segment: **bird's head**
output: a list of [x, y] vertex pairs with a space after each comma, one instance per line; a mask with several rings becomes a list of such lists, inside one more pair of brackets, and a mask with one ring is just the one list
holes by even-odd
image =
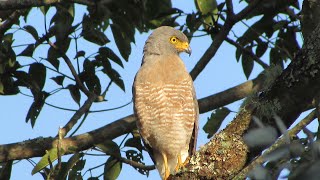
[[145, 45], [144, 49], [144, 53], [147, 54], [170, 54], [174, 53], [178, 54], [182, 52], [185, 52], [191, 55], [191, 49], [189, 45], [189, 41], [185, 34], [180, 31], [168, 26], [161, 26], [153, 31], [153, 32], [148, 38]]

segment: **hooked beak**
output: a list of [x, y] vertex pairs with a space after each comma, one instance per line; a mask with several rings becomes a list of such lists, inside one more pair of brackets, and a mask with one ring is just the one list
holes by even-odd
[[188, 56], [191, 56], [192, 50], [190, 46], [188, 46], [185, 50], [186, 53], [190, 55]]

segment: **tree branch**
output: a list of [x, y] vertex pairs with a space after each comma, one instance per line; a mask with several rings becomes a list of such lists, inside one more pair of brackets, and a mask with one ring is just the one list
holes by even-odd
[[254, 1], [250, 1], [250, 2], [246, 8], [245, 8], [240, 12], [231, 18], [233, 18], [233, 21], [238, 22], [245, 18], [248, 14], [252, 12], [262, 0], [252, 0]]
[[[93, 147], [94, 144], [98, 144], [102, 142], [106, 139], [113, 139], [127, 133], [132, 131], [136, 127], [135, 123], [136, 119], [134, 115], [131, 115], [124, 118], [122, 118], [111, 123], [98, 129], [91, 131], [87, 133], [76, 136], [69, 138], [62, 139], [60, 142], [62, 147], [66, 150], [70, 148], [79, 151], [87, 149]], [[0, 145], [0, 162], [12, 160], [23, 159], [42, 156], [45, 154], [45, 150], [51, 149], [55, 145], [55, 139], [50, 137], [46, 138], [37, 138], [22, 142], [2, 145]], [[254, 80], [248, 81], [225, 91], [219, 93], [215, 95], [209, 96], [205, 98], [199, 99], [199, 104], [200, 112], [204, 113], [227, 104], [243, 98], [249, 94], [260, 89], [264, 83], [265, 80], [263, 76], [261, 76]], [[66, 153], [73, 153], [74, 151], [70, 150]]]
[[0, 23], [0, 41], [2, 41], [3, 36], [6, 31], [11, 28], [11, 27], [19, 18], [22, 13], [20, 10], [18, 10], [14, 11], [1, 25]]
[[[90, 148], [97, 144], [104, 142], [107, 139], [113, 139], [122, 135], [130, 132], [136, 127], [134, 115], [131, 115], [92, 131], [69, 138], [65, 138], [60, 140], [60, 146], [65, 150], [66, 154], [70, 154], [79, 151], [85, 150]], [[0, 146], [0, 162], [5, 162], [10, 160], [25, 159], [33, 157], [39, 157], [44, 155], [45, 151], [57, 146], [58, 139], [50, 137], [44, 138], [41, 137], [17, 143], [8, 144]]]
[[2, 0], [0, 4], [0, 10], [20, 9], [21, 9], [33, 7], [48, 6], [64, 3], [76, 3], [89, 6], [94, 6], [95, 4], [95, 2], [94, 1], [86, 0], [44, 0], [46, 1], [42, 0]]
[[222, 43], [229, 33], [229, 32], [232, 28], [234, 24], [234, 23], [227, 19], [225, 23], [222, 27], [219, 33], [214, 37], [213, 41], [209, 47], [205, 52], [204, 54], [197, 63], [190, 73], [191, 77], [192, 77], [194, 81], [197, 77], [202, 71], [213, 57]]
[[66, 136], [66, 135], [78, 121], [84, 113], [88, 112], [92, 104], [96, 98], [96, 96], [90, 96], [80, 108], [76, 112], [71, 118], [65, 126], [60, 130], [63, 138], [64, 137]]
[[198, 102], [200, 109], [200, 113], [204, 113], [217, 108], [220, 107], [227, 105], [238, 100], [242, 99], [247, 96], [254, 92], [258, 92], [264, 86], [266, 81], [266, 77], [262, 74], [257, 77], [257, 78], [243, 83], [236, 86], [223, 91], [203, 98], [198, 100]]
[[213, 42], [205, 52], [198, 62], [195, 66], [190, 73], [190, 74], [194, 81], [197, 77], [202, 71], [213, 57], [222, 43], [226, 38], [233, 26], [235, 24], [244, 18], [258, 5], [261, 0], [254, 0], [245, 8], [242, 11], [235, 15], [229, 12], [233, 9], [230, 0], [227, 5], [229, 15], [226, 20], [219, 33], [213, 38]]

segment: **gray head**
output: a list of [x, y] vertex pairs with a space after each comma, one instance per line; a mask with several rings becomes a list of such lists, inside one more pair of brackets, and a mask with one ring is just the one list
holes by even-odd
[[163, 26], [154, 30], [153, 32], [148, 38], [145, 44], [144, 49], [143, 51], [145, 55], [150, 54], [164, 55], [165, 54], [178, 54], [182, 52], [187, 52], [190, 56], [191, 52], [191, 48], [190, 48], [188, 39], [185, 35], [185, 34], [180, 31], [168, 26]]

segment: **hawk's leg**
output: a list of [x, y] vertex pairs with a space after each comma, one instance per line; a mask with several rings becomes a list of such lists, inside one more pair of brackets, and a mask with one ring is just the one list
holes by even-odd
[[178, 157], [178, 162], [175, 168], [175, 172], [177, 172], [180, 168], [184, 166], [184, 162], [183, 164], [181, 157], [181, 154], [179, 154]]
[[163, 157], [164, 164], [165, 170], [165, 175], [163, 179], [163, 180], [167, 180], [170, 174], [169, 167], [168, 169], [168, 164], [167, 157], [165, 153], [161, 153]]
[[180, 153], [178, 156], [178, 162], [175, 168], [175, 172], [179, 172], [177, 171], [182, 167], [183, 167], [189, 162], [190, 158], [190, 156], [188, 156], [184, 162], [182, 162], [181, 155]]

